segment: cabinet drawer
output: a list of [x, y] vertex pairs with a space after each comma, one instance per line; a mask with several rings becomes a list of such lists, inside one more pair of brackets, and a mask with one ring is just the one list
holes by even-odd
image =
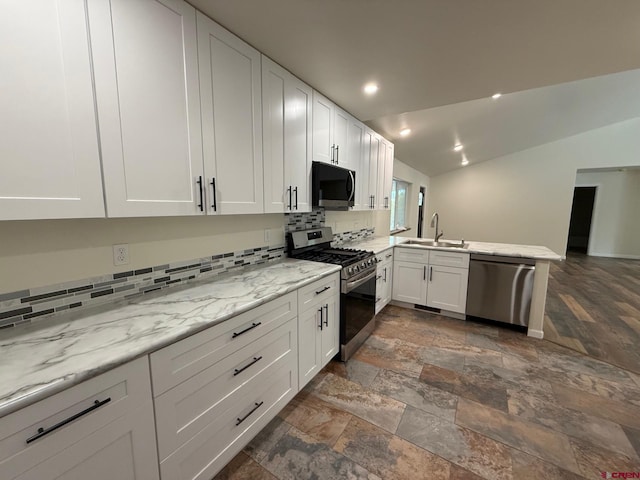
[[386, 250], [376, 255], [377, 263], [378, 261], [378, 266], [383, 265], [389, 262], [393, 262], [394, 252], [393, 248]]
[[295, 365], [297, 361], [297, 321], [293, 319], [266, 335], [156, 398], [155, 404], [159, 454], [160, 459], [164, 459], [213, 421], [231, 404], [246, 396], [249, 391], [266, 376], [287, 364]]
[[428, 263], [429, 259], [430, 251], [426, 249], [418, 248], [408, 248], [396, 247], [394, 254], [394, 260], [399, 261], [403, 261], [423, 263]]
[[[53, 456], [97, 430], [151, 399], [148, 360], [145, 356], [66, 390], [0, 419], [0, 479], [11, 479], [37, 464]], [[37, 434], [40, 427], [46, 430], [96, 405], [95, 401], [102, 402], [109, 401], [47, 434], [27, 444], [26, 440]]]
[[432, 250], [430, 253], [429, 262], [431, 265], [446, 266], [468, 268], [469, 266], [470, 255], [467, 253], [453, 252], [438, 250]]
[[[226, 402], [225, 407], [214, 420], [174, 453], [160, 463], [161, 480], [209, 480], [247, 444], [296, 394], [297, 374], [292, 362], [268, 375], [264, 375], [255, 387], [243, 392], [241, 396], [232, 396], [232, 401]], [[238, 425], [240, 419], [245, 419]]]
[[277, 299], [248, 311], [176, 343], [168, 346], [150, 355], [153, 393], [156, 397], [214, 364], [272, 330], [296, 317], [297, 313], [297, 301], [296, 292], [292, 292]]
[[336, 272], [298, 290], [298, 299], [299, 311], [303, 312], [317, 303], [325, 301], [329, 297], [340, 291], [340, 273]]

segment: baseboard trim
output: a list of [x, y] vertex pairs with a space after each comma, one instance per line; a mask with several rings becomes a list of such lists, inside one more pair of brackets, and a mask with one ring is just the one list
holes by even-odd
[[544, 333], [542, 330], [528, 329], [527, 332], [527, 336], [528, 336], [539, 339], [543, 339], [544, 337]]
[[601, 257], [612, 258], [629, 259], [636, 260], [640, 260], [640, 255], [631, 255], [621, 254], [601, 253], [588, 253], [588, 256]]

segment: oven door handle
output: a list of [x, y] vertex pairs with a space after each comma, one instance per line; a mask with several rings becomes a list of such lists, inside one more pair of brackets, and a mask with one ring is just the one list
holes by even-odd
[[375, 278], [376, 273], [375, 270], [363, 278], [355, 280], [351, 282], [347, 282], [345, 288], [347, 293], [362, 285], [363, 284], [372, 279], [376, 279]]

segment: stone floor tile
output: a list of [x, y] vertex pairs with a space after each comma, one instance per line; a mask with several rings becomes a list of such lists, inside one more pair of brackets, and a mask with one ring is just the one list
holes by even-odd
[[508, 447], [487, 437], [438, 417], [408, 406], [396, 433], [398, 436], [486, 479], [499, 480], [512, 478], [512, 465]]
[[434, 339], [432, 347], [426, 347], [422, 349], [423, 357], [424, 361], [432, 364], [441, 365], [431, 361], [434, 351], [439, 352], [442, 356], [446, 351], [455, 356], [452, 358], [461, 358], [464, 360], [476, 360], [481, 361], [486, 364], [494, 365], [499, 367], [503, 366], [502, 353], [491, 349], [479, 347], [465, 343], [446, 338]]
[[513, 478], [519, 480], [584, 480], [584, 477], [575, 473], [565, 470], [557, 466], [544, 461], [538, 458], [518, 450], [512, 449], [511, 452], [513, 467]]
[[365, 362], [362, 362], [355, 359], [350, 359], [347, 363], [335, 360], [330, 362], [324, 369], [325, 372], [334, 374], [359, 384], [367, 388], [373, 381], [380, 370], [380, 368]]
[[620, 453], [614, 452], [607, 449], [602, 446], [594, 446], [572, 438], [571, 445], [574, 451], [575, 457], [580, 469], [580, 473], [585, 477], [589, 479], [594, 478], [601, 478], [601, 472], [640, 472], [640, 460], [637, 458], [630, 458]]
[[394, 324], [387, 322], [377, 322], [376, 327], [372, 333], [372, 335], [383, 338], [396, 339], [421, 346], [428, 346], [433, 343], [435, 336], [428, 328], [424, 328], [423, 323], [419, 322], [411, 321], [399, 328], [396, 324]]
[[256, 462], [244, 453], [241, 452], [225, 466], [223, 470], [216, 475], [213, 480], [277, 480], [277, 478]]
[[622, 427], [628, 439], [635, 449], [636, 457], [640, 458], [640, 429], [636, 429], [631, 427], [625, 427]]
[[388, 339], [374, 336], [370, 336], [367, 340], [351, 358], [377, 367], [396, 371], [403, 374], [417, 378], [420, 374], [422, 368], [422, 364], [419, 353], [420, 346], [394, 339]]
[[276, 416], [266, 427], [259, 432], [243, 450], [245, 454], [246, 454], [258, 463], [266, 457], [269, 452], [282, 436], [286, 434], [292, 426], [287, 423], [280, 417]]
[[325, 443], [329, 446], [333, 446], [351, 418], [353, 416], [343, 410], [339, 409], [311, 394], [298, 394], [279, 414], [287, 423], [295, 427], [299, 430], [311, 436], [318, 441]]
[[453, 422], [455, 418], [457, 400], [458, 396], [430, 385], [417, 379], [413, 378], [387, 370], [382, 369], [370, 387], [374, 391], [378, 393], [395, 399], [406, 404], [441, 417]]
[[529, 342], [527, 343], [517, 340], [513, 336], [509, 337], [501, 337], [495, 338], [474, 333], [467, 333], [467, 343], [472, 346], [478, 347], [487, 350], [493, 350], [502, 353], [508, 353], [513, 355], [517, 355], [528, 361], [538, 361], [538, 353], [534, 345]]
[[449, 480], [483, 480], [483, 477], [475, 474], [451, 462]]
[[509, 389], [509, 413], [573, 437], [578, 438], [595, 445], [606, 445], [610, 448], [628, 455], [634, 455], [635, 451], [629, 440], [619, 424], [581, 412], [563, 407], [556, 403], [555, 396], [549, 393], [545, 395], [539, 392], [531, 392], [525, 389]]
[[462, 372], [458, 372], [431, 365], [425, 364], [419, 379], [425, 383], [468, 399], [502, 410], [506, 412], [508, 408], [506, 387], [500, 382], [500, 378], [494, 375], [491, 370], [483, 369], [479, 367], [464, 367]]
[[329, 373], [312, 394], [334, 406], [352, 414], [360, 417], [392, 433], [395, 432], [405, 408], [405, 404], [391, 398], [377, 394], [359, 385]]
[[354, 416], [336, 443], [334, 449], [386, 480], [422, 479], [427, 480], [449, 480], [450, 465], [447, 461], [431, 453]]
[[456, 424], [467, 428], [517, 449], [538, 457], [576, 473], [579, 471], [567, 436], [552, 430], [495, 409], [461, 398], [458, 402], [458, 409], [456, 419]]
[[329, 479], [380, 480], [380, 478], [346, 457], [334, 451], [324, 443], [320, 442], [292, 427], [274, 446], [266, 457], [262, 460], [261, 465], [281, 480], [312, 480]]

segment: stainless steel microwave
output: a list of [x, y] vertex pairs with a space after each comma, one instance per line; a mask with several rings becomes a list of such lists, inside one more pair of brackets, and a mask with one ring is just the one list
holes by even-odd
[[329, 164], [314, 161], [312, 164], [312, 205], [324, 208], [330, 210], [347, 210], [355, 205], [355, 171]]

